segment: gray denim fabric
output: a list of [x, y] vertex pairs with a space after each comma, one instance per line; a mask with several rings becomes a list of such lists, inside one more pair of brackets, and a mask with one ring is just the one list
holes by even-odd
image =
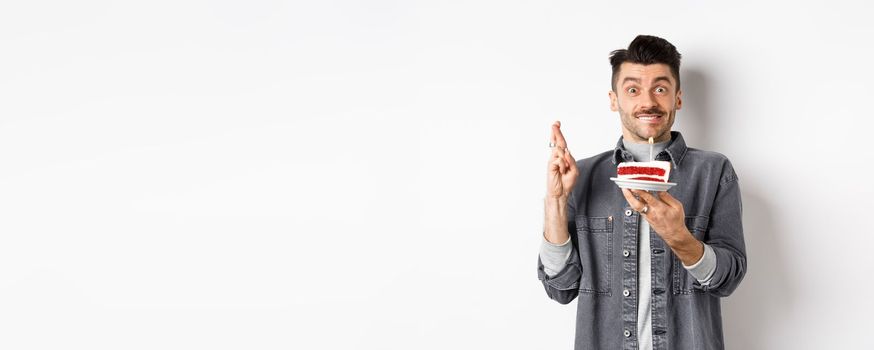
[[[652, 285], [652, 310], [653, 348], [657, 350], [678, 349], [724, 349], [720, 304], [720, 298], [730, 295], [744, 278], [747, 263], [742, 225], [742, 208], [738, 179], [729, 160], [721, 154], [687, 147], [680, 132], [672, 132], [672, 143], [655, 159], [672, 161], [669, 181], [678, 184], [668, 191], [683, 204], [689, 231], [698, 239], [711, 246], [716, 254], [717, 265], [709, 286], [703, 286], [689, 273], [663, 240], [651, 229]], [[575, 349], [637, 349], [637, 266], [639, 213], [630, 208], [619, 189], [609, 177], [615, 177], [618, 162], [631, 161], [631, 155], [624, 149], [621, 138], [615, 149], [577, 162], [580, 174], [568, 201], [568, 224], [573, 251], [565, 268], [553, 277], [547, 276], [538, 258], [538, 276], [550, 297], [563, 305], [578, 298], [577, 309]]]

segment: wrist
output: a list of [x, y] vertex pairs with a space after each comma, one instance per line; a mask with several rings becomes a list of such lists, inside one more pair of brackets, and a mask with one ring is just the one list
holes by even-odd
[[663, 235], [662, 239], [671, 247], [681, 248], [689, 246], [698, 240], [693, 235], [685, 226], [681, 226], [680, 228], [672, 230], [666, 230], [668, 234]]
[[694, 237], [688, 230], [684, 228], [683, 232], [677, 235], [678, 238], [670, 242], [666, 242], [684, 265], [691, 266], [700, 260], [704, 253], [704, 247], [703, 243]]
[[547, 196], [544, 200], [545, 211], [544, 226], [544, 238], [549, 242], [553, 244], [561, 244], [567, 242], [569, 235], [567, 223], [567, 206], [568, 198], [566, 195], [562, 196]]
[[566, 213], [568, 202], [568, 195], [556, 196], [547, 195], [544, 199], [544, 206], [545, 214], [547, 221], [552, 220], [550, 219], [557, 220], [566, 221]]

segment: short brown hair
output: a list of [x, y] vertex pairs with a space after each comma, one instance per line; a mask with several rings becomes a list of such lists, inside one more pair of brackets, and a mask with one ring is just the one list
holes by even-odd
[[666, 40], [658, 37], [646, 35], [638, 35], [629, 45], [627, 49], [621, 49], [612, 51], [609, 58], [612, 69], [612, 88], [615, 92], [619, 72], [621, 64], [626, 62], [646, 65], [659, 63], [668, 65], [677, 83], [676, 89], [679, 90], [680, 86], [680, 76], [679, 71], [681, 58], [681, 54], [676, 50], [675, 46]]

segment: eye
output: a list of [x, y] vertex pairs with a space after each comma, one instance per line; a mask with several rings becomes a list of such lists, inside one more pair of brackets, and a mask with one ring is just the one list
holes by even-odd
[[636, 94], [638, 91], [638, 89], [634, 87], [630, 87], [632, 88], [628, 88], [627, 91], [630, 94]]
[[659, 87], [654, 90], [658, 93], [663, 93], [667, 92], [667, 89], [663, 87]]

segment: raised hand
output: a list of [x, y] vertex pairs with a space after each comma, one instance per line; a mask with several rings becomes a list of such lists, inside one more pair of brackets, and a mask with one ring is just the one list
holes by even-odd
[[552, 148], [551, 155], [548, 163], [547, 180], [547, 197], [557, 198], [562, 197], [566, 197], [573, 188], [579, 173], [574, 159], [567, 148], [567, 143], [560, 129], [561, 125], [560, 121], [556, 121], [552, 126], [552, 133], [551, 140]]

